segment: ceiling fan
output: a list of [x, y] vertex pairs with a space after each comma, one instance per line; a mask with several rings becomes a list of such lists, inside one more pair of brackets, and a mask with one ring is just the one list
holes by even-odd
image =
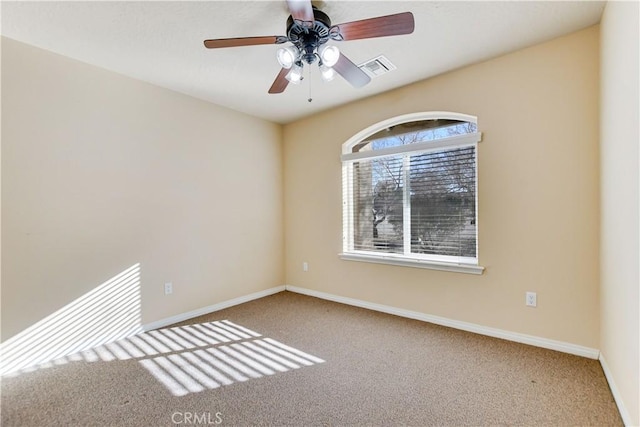
[[414, 32], [414, 20], [412, 12], [407, 12], [372, 18], [340, 24], [332, 25], [329, 16], [311, 4], [311, 0], [286, 0], [291, 15], [287, 18], [286, 36], [266, 36], [214, 39], [204, 40], [205, 47], [209, 49], [256, 45], [292, 43], [277, 50], [277, 59], [282, 67], [269, 90], [269, 94], [282, 93], [290, 82], [295, 84], [301, 82], [304, 62], [310, 65], [317, 60], [322, 78], [326, 81], [332, 80], [336, 72], [355, 87], [361, 87], [369, 83], [370, 77], [342, 53], [337, 46], [327, 44], [328, 41], [345, 41], [408, 34]]

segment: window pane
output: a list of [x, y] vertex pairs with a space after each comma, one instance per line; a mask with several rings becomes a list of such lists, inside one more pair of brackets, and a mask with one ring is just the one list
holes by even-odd
[[472, 257], [476, 257], [476, 240], [475, 209], [476, 205], [475, 182], [475, 147], [467, 147], [411, 156], [410, 161], [411, 227], [411, 249], [412, 253]]
[[439, 119], [437, 120], [424, 120], [404, 123], [392, 126], [382, 131], [376, 133], [370, 136], [352, 148], [352, 152], [359, 152], [367, 150], [376, 150], [420, 142], [429, 141], [460, 135], [474, 133], [478, 130], [475, 123], [465, 122], [454, 120]]
[[358, 250], [403, 253], [403, 161], [401, 156], [394, 156], [380, 159], [357, 162], [353, 163], [353, 175], [354, 249]]

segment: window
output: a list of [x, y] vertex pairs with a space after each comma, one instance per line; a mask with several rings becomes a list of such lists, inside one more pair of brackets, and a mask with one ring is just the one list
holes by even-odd
[[420, 113], [395, 118], [366, 129], [344, 144], [342, 157], [343, 169], [343, 259], [368, 261], [476, 273], [481, 273], [484, 269], [478, 266], [476, 150], [481, 136], [478, 131], [475, 117], [452, 113]]

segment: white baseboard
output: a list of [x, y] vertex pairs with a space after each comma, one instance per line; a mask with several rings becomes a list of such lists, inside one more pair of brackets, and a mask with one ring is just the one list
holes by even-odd
[[625, 406], [619, 391], [617, 387], [612, 374], [604, 357], [601, 352], [599, 356], [599, 360], [613, 396], [619, 411], [622, 419], [625, 426], [633, 426], [630, 415]]
[[189, 319], [207, 314], [247, 302], [281, 292], [285, 290], [285, 286], [278, 286], [244, 296], [239, 297], [198, 309], [149, 323], [142, 326], [143, 331], [147, 331], [160, 328]]
[[599, 350], [574, 344], [523, 334], [480, 325], [398, 308], [394, 307], [336, 295], [314, 290], [288, 285], [284, 285], [257, 292], [177, 315], [149, 323], [142, 326], [143, 331], [152, 330], [227, 308], [287, 290], [293, 292], [345, 304], [440, 325], [479, 334], [563, 352], [593, 359], [597, 359], [601, 356]]
[[289, 285], [285, 285], [286, 290], [327, 300], [377, 311], [422, 321], [493, 337], [549, 349], [597, 360], [600, 354], [599, 350], [574, 344], [528, 335], [479, 325], [475, 324], [398, 308], [346, 297], [339, 296], [323, 292]]

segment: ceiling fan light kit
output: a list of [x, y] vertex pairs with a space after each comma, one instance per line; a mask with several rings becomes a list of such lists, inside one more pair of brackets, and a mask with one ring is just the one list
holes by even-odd
[[[276, 54], [277, 59], [279, 63], [283, 68], [292, 70], [284, 77], [291, 83], [299, 83], [302, 79], [302, 72], [303, 66], [301, 52], [294, 46], [286, 46], [288, 47], [279, 48]], [[335, 76], [335, 72], [332, 67], [337, 63], [340, 56], [340, 51], [336, 46], [330, 45], [323, 45], [318, 48], [317, 56], [319, 59], [319, 67], [322, 79], [327, 82], [332, 80]]]
[[337, 46], [326, 44], [330, 40], [340, 42], [344, 41], [380, 37], [409, 34], [414, 30], [414, 19], [411, 12], [407, 12], [333, 25], [326, 14], [312, 5], [310, 0], [286, 0], [291, 15], [287, 19], [287, 36], [250, 37], [204, 40], [204, 46], [211, 49], [218, 48], [267, 44], [281, 44], [289, 42], [293, 45], [279, 48], [276, 53], [276, 57], [282, 68], [269, 90], [270, 94], [280, 93], [284, 91], [289, 82], [296, 84], [302, 80], [304, 63], [311, 65], [317, 60], [322, 79], [326, 81], [332, 80], [337, 72], [354, 87], [361, 87], [369, 83], [371, 78], [340, 51]]

